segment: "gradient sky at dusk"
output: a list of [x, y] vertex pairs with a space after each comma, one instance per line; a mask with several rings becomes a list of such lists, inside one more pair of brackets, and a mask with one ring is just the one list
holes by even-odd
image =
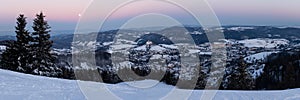
[[[269, 25], [282, 26], [287, 25], [292, 26], [296, 26], [300, 25], [300, 13], [299, 8], [300, 0], [207, 0], [210, 5], [215, 12], [220, 21], [222, 25]], [[34, 16], [37, 12], [43, 11], [46, 15], [49, 22], [52, 27], [52, 30], [71, 30], [75, 29], [77, 22], [80, 18], [81, 13], [88, 7], [92, 0], [1, 0], [0, 3], [0, 35], [5, 31], [9, 31], [14, 30], [15, 18], [21, 13], [25, 14], [28, 18], [28, 23], [31, 23]], [[161, 4], [151, 1], [147, 2], [140, 2], [132, 6], [128, 5], [117, 11], [115, 13], [110, 19], [111, 22], [125, 21], [133, 17], [148, 11], [157, 11], [163, 13], [168, 13], [172, 17], [176, 17], [179, 19], [183, 19], [180, 23], [193, 25], [193, 20], [187, 20], [191, 17], [187, 14], [181, 9], [175, 6], [171, 6], [167, 4]], [[98, 20], [92, 18], [90, 20]], [[110, 6], [108, 3], [106, 6]], [[111, 24], [112, 27], [115, 24]], [[194, 0], [189, 0], [192, 2]], [[102, 1], [105, 3], [105, 0]], [[101, 9], [98, 10], [101, 12]]]

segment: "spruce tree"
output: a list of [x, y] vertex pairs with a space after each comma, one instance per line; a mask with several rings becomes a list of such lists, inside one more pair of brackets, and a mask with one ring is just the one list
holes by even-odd
[[50, 33], [50, 27], [47, 22], [44, 18], [45, 18], [44, 14], [42, 12], [39, 14], [37, 14], [35, 19], [34, 20], [33, 25], [32, 27], [34, 31], [32, 34], [33, 39], [31, 45], [31, 53], [33, 58], [31, 60], [31, 65], [33, 68], [33, 74], [35, 74], [47, 76], [55, 76], [58, 70], [54, 65], [55, 57], [50, 53], [52, 45], [53, 42], [50, 40], [50, 36], [49, 31]]
[[31, 69], [27, 66], [28, 60], [29, 59], [30, 59], [31, 55], [30, 57], [29, 50], [29, 41], [32, 39], [29, 32], [25, 29], [26, 27], [27, 22], [26, 21], [26, 16], [25, 18], [23, 14], [20, 14], [18, 18], [17, 17], [17, 21], [16, 25], [17, 24], [15, 28], [16, 29], [15, 33], [18, 35], [16, 35], [17, 41], [15, 43], [16, 48], [18, 52], [18, 63], [19, 65], [17, 70], [24, 72], [27, 72]]
[[7, 50], [3, 53], [1, 63], [3, 68], [15, 71], [25, 72], [25, 69], [27, 62], [29, 56], [30, 58], [28, 50], [30, 37], [28, 30], [24, 29], [26, 28], [27, 21], [26, 23], [26, 17], [22, 14], [21, 13], [17, 19], [16, 26], [15, 25], [16, 32], [15, 30], [17, 41], [11, 42], [7, 45]]
[[238, 64], [237, 69], [234, 70], [234, 71], [228, 79], [229, 83], [228, 81], [228, 87], [227, 85], [226, 89], [235, 90], [251, 90], [255, 88], [255, 84], [254, 80], [251, 76], [247, 70], [247, 65], [243, 59], [244, 58], [240, 58], [237, 63]]

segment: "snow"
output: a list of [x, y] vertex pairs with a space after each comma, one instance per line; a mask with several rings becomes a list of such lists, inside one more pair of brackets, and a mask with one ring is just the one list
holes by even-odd
[[232, 28], [228, 28], [228, 30], [241, 31], [243, 31], [249, 29], [254, 29], [254, 27], [230, 27]]
[[189, 53], [192, 54], [200, 52], [200, 50], [196, 49], [189, 49]]
[[6, 50], [6, 46], [4, 46], [0, 45], [0, 50]]
[[162, 51], [167, 49], [165, 48], [164, 48], [158, 45], [153, 45], [155, 46], [151, 46], [150, 50], [153, 51]]
[[105, 45], [111, 45], [115, 42], [103, 42], [103, 45], [107, 46]]
[[72, 50], [70, 49], [64, 49], [66, 48], [62, 49], [58, 49], [54, 48], [51, 52], [52, 53], [59, 54], [57, 55], [62, 55], [67, 54], [72, 52]]
[[265, 66], [265, 64], [264, 64], [260, 66], [259, 69], [254, 71], [253, 75], [252, 75], [254, 79], [255, 79], [260, 76], [261, 76], [261, 75], [264, 71], [263, 70]]
[[268, 56], [274, 53], [278, 53], [276, 52], [263, 52], [255, 54], [245, 57], [244, 60], [248, 63], [252, 63], [257, 60], [263, 60]]
[[161, 55], [156, 54], [152, 56], [151, 59], [162, 59], [164, 57]]
[[122, 50], [132, 48], [134, 47], [134, 45], [128, 44], [118, 44], [116, 45], [111, 45], [111, 48], [114, 50]]
[[285, 39], [245, 39], [247, 40], [242, 40], [238, 42], [244, 44], [245, 47], [250, 47], [248, 48], [257, 47], [272, 48], [274, 48], [280, 45], [288, 45], [289, 43], [289, 41]]
[[198, 54], [203, 55], [212, 55], [212, 52], [201, 52]]
[[81, 68], [76, 67], [76, 68], [81, 69], [90, 69], [91, 68], [85, 61], [84, 63], [80, 63], [80, 66]]
[[83, 46], [92, 47], [96, 44], [98, 43], [95, 41], [78, 41], [73, 43], [77, 45], [75, 46]]
[[191, 34], [200, 35], [204, 33], [198, 31], [194, 31], [194, 32], [189, 33]]
[[264, 71], [263, 70], [265, 66], [265, 64], [263, 64], [258, 66], [256, 65], [251, 65], [248, 69], [248, 71], [251, 75], [253, 79], [255, 79], [259, 77], [260, 75], [261, 77], [261, 75]]
[[174, 45], [161, 44], [159, 44], [163, 47], [164, 47], [172, 49], [178, 49], [178, 47]]
[[300, 28], [300, 26], [278, 26], [280, 27], [276, 27], [279, 28], [283, 29], [286, 28]]
[[[136, 42], [130, 40], [122, 39], [118, 39], [114, 42], [116, 42], [115, 44], [136, 44]], [[115, 43], [113, 42], [111, 42], [111, 44]]]
[[[167, 49], [159, 45], [153, 45], [150, 47], [150, 51], [162, 51]], [[133, 49], [136, 50], [146, 51], [146, 45], [144, 45], [140, 46]]]
[[233, 44], [236, 43], [232, 40], [228, 39], [218, 39], [221, 41], [225, 42], [227, 44]]
[[11, 100], [17, 100], [21, 99], [28, 100], [34, 100], [32, 99], [39, 100], [47, 100], [68, 99], [73, 99], [75, 100], [84, 99], [84, 97], [81, 93], [81, 91], [77, 88], [79, 88], [76, 83], [76, 81], [65, 80], [59, 79], [42, 77], [24, 74], [8, 71], [4, 70], [0, 70], [0, 96], [2, 99]]
[[[101, 99], [105, 100], [111, 98], [112, 95], [116, 99], [122, 99], [126, 100], [139, 99], [147, 100], [158, 99], [188, 99], [193, 100], [202, 98], [203, 99], [210, 99], [209, 96], [212, 95], [211, 97], [215, 100], [222, 100], [226, 99], [231, 100], [267, 100], [280, 99], [295, 100], [300, 99], [300, 89], [296, 89], [272, 91], [237, 91], [229, 90], [225, 91], [219, 90], [188, 90], [178, 89], [173, 86], [169, 85], [153, 80], [146, 80], [129, 82], [125, 82], [117, 84], [108, 84], [92, 82], [69, 80], [43, 77], [30, 75], [9, 71], [4, 70], [0, 70], [0, 96], [2, 99], [17, 100], [21, 99], [30, 100], [73, 100], [96, 99]], [[181, 97], [186, 94], [188, 97]], [[109, 92], [104, 92], [104, 90], [109, 90]], [[188, 93], [191, 93], [190, 97]], [[174, 94], [170, 93], [173, 92]]]
[[146, 45], [144, 45], [134, 48], [134, 50], [139, 50], [146, 51]]

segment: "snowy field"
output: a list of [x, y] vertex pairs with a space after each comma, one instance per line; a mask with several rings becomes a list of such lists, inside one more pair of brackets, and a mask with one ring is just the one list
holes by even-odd
[[[109, 95], [99, 93], [94, 90], [103, 90], [104, 88], [99, 86], [105, 86], [105, 89], [111, 90], [109, 92], [119, 99], [132, 100], [132, 99], [139, 100], [153, 100], [163, 98], [169, 93], [175, 89], [173, 86], [163, 84], [153, 80], [146, 80], [142, 81], [130, 82], [115, 84], [107, 84], [91, 82], [76, 81], [42, 77], [18, 73], [4, 70], [0, 70], [0, 95], [1, 99], [10, 100], [18, 100], [22, 99], [27, 100], [77, 100], [94, 99], [86, 97], [84, 94], [88, 95], [91, 94], [96, 95], [100, 98], [97, 99], [105, 100], [109, 98]], [[276, 99], [281, 100], [285, 99], [288, 100], [300, 100], [300, 89], [290, 89], [292, 90], [274, 91], [217, 91], [213, 99], [216, 100], [272, 100]], [[176, 89], [183, 92], [193, 92], [189, 98], [178, 98], [182, 95], [178, 94], [173, 98], [178, 99], [184, 99], [197, 100], [201, 98], [202, 94], [206, 93], [208, 91], [198, 90], [193, 91], [191, 90], [186, 90]], [[130, 85], [134, 84], [136, 86], [141, 86], [152, 83], [159, 83], [149, 88], [135, 88]], [[85, 88], [79, 87], [78, 84], [84, 84]], [[83, 92], [79, 89], [88, 90], [90, 92]], [[212, 90], [208, 92], [213, 92]]]
[[278, 53], [276, 52], [262, 52], [260, 53], [255, 54], [245, 57], [244, 60], [248, 63], [252, 63], [256, 61], [257, 60], [265, 60], [266, 57], [274, 53]]
[[266, 39], [247, 39], [239, 41], [239, 43], [245, 44], [243, 45], [246, 47], [250, 47], [248, 48], [257, 47], [270, 48], [274, 48], [279, 46], [282, 45], [288, 45], [289, 43], [289, 41], [285, 39], [270, 39], [264, 38]]

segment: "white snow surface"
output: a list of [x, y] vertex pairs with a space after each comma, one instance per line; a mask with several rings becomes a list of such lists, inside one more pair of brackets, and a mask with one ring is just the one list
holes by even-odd
[[172, 49], [178, 49], [178, 47], [174, 45], [161, 44], [160, 45], [160, 46]]
[[289, 41], [285, 39], [245, 39], [247, 40], [242, 40], [238, 42], [244, 44], [244, 46], [251, 48], [254, 47], [259, 47], [270, 48], [274, 48], [280, 45], [288, 45], [289, 43]]
[[278, 53], [276, 52], [260, 52], [262, 53], [258, 53], [245, 57], [244, 60], [248, 63], [252, 63], [256, 60], [263, 60], [268, 56], [274, 53]]
[[[150, 47], [150, 51], [162, 51], [167, 49], [163, 47], [162, 47], [159, 45], [153, 45]], [[146, 45], [144, 45], [134, 48], [134, 50], [139, 50], [146, 51]]]
[[4, 46], [0, 45], [0, 50], [6, 50], [6, 46]]
[[189, 33], [191, 34], [200, 35], [204, 33], [198, 31], [194, 31], [194, 32]]
[[199, 52], [200, 55], [212, 55], [212, 52]]
[[146, 45], [144, 45], [134, 48], [134, 50], [141, 50], [145, 51], [146, 49]]
[[111, 45], [112, 50], [117, 50], [128, 49], [134, 47], [134, 45], [128, 44], [119, 44], [115, 45]]
[[228, 28], [228, 30], [241, 31], [243, 31], [249, 29], [254, 29], [254, 27], [230, 27], [232, 28]]
[[158, 45], [153, 45], [155, 46], [151, 46], [150, 50], [153, 51], [162, 51], [167, 49], [165, 48], [164, 48]]
[[[207, 93], [213, 92], [213, 90], [206, 90], [208, 91], [200, 90], [186, 90], [178, 89], [173, 86], [167, 85], [154, 80], [145, 80], [141, 81], [127, 82], [116, 84], [108, 84], [82, 81], [68, 80], [52, 78], [23, 74], [15, 72], [0, 69], [0, 95], [1, 99], [10, 100], [18, 100], [22, 99], [27, 100], [86, 100], [88, 96], [83, 95], [88, 94], [97, 95], [100, 99], [105, 100], [110, 97], [94, 91], [99, 87], [99, 90], [103, 90], [105, 88], [101, 88], [101, 85], [105, 86], [108, 90], [120, 99], [129, 100], [135, 99], [136, 100], [152, 100], [159, 99], [164, 97], [174, 89], [180, 91], [180, 93], [185, 92], [193, 92], [188, 98], [180, 98], [181, 94], [175, 94], [175, 98], [174, 96], [173, 99], [182, 99], [197, 100], [201, 98], [201, 96]], [[272, 100], [276, 99], [280, 100], [284, 99], [289, 100], [300, 100], [300, 89], [289, 89], [291, 90], [265, 91], [235, 91], [231, 90], [225, 91], [216, 91], [216, 94], [213, 99], [216, 100]], [[86, 87], [85, 90], [91, 90], [89, 93], [85, 92], [81, 92], [80, 87], [77, 85], [80, 83], [84, 83]], [[152, 85], [157, 84], [152, 87], [144, 88], [136, 88], [131, 85], [139, 86]], [[87, 99], [91, 99], [90, 97]]]
[[85, 98], [81, 93], [78, 86], [77, 87], [76, 81], [66, 80], [51, 78], [36, 76], [24, 74], [19, 73], [10, 71], [2, 70], [1, 68], [0, 73], [0, 95], [1, 99], [10, 100], [21, 100], [19, 99], [26, 100], [47, 100], [68, 99], [72, 99], [76, 100], [85, 99]]
[[189, 53], [192, 54], [201, 52], [199, 51], [201, 50], [194, 49], [189, 49]]

